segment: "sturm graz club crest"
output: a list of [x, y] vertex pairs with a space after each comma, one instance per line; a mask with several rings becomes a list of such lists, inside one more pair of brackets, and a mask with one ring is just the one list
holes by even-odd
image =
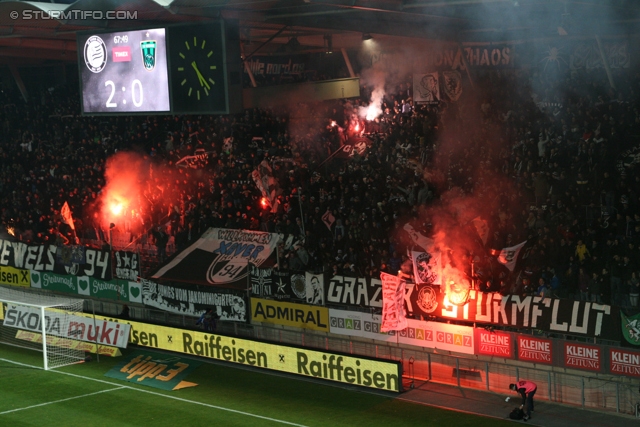
[[417, 290], [418, 295], [417, 298], [417, 304], [423, 312], [427, 313], [431, 313], [435, 311], [438, 305], [437, 296], [436, 292], [433, 287], [429, 286], [424, 286]]
[[433, 283], [437, 277], [436, 273], [429, 264], [432, 257], [432, 255], [428, 253], [422, 253], [416, 257], [416, 266], [418, 275], [421, 283]]
[[107, 63], [107, 52], [105, 44], [99, 36], [92, 36], [87, 39], [84, 48], [84, 55], [85, 63], [89, 70], [94, 73], [99, 73], [104, 69]]
[[156, 62], [156, 52], [157, 42], [154, 40], [147, 40], [141, 42], [141, 47], [143, 63], [144, 66], [147, 71], [150, 71], [154, 69]]

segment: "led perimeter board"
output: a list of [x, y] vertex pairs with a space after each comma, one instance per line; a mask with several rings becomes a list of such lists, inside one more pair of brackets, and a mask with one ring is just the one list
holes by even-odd
[[227, 114], [242, 111], [241, 65], [238, 22], [221, 20], [195, 24], [183, 24], [151, 29], [141, 29], [113, 32], [79, 32], [77, 38], [79, 71], [82, 99], [82, 113], [90, 115], [136, 114]]

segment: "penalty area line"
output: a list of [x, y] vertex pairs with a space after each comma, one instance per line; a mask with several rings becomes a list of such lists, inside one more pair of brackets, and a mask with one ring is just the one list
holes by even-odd
[[125, 388], [124, 386], [114, 388], [110, 389], [82, 395], [63, 399], [52, 401], [20, 408], [18, 408], [2, 412], [0, 412], [0, 415], [2, 415], [16, 412], [45, 406], [77, 399], [83, 398], [100, 394], [118, 390]]
[[[106, 390], [102, 392], [122, 389], [126, 389], [162, 397], [186, 403], [189, 403], [236, 414], [260, 419], [282, 424], [298, 427], [309, 427], [304, 425], [269, 417], [238, 410], [191, 400], [169, 395], [115, 383], [108, 381], [84, 376], [67, 372], [52, 370], [48, 371], [49, 372], [71, 376], [81, 379], [93, 381], [114, 386], [120, 386], [116, 389]], [[25, 367], [43, 370], [43, 368], [38, 366], [26, 364], [2, 358], [0, 358], [0, 361], [3, 361]]]

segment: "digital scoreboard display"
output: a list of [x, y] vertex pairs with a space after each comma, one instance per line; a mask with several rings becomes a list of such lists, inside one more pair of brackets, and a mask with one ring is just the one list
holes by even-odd
[[167, 113], [171, 112], [169, 89], [169, 80], [166, 35], [165, 27], [141, 30], [104, 33], [89, 33], [79, 34], [77, 40], [82, 100], [82, 110], [83, 114], [146, 113]]
[[239, 49], [240, 45], [238, 23], [234, 20], [171, 25], [163, 28], [141, 29], [113, 32], [84, 32], [77, 35], [78, 62], [82, 99], [82, 113], [89, 115], [146, 114], [225, 114], [242, 111], [242, 62]]

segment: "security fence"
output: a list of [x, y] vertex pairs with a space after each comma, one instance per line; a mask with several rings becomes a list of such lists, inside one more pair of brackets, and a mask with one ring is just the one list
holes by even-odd
[[[467, 388], [483, 390], [510, 396], [509, 384], [521, 379], [531, 380], [539, 386], [535, 397], [553, 402], [579, 406], [590, 409], [638, 415], [640, 405], [640, 380], [628, 377], [607, 375], [586, 372], [582, 373], [561, 368], [494, 357], [462, 356], [438, 353], [436, 350], [370, 340], [356, 340], [332, 334], [289, 329], [282, 327], [249, 324], [236, 322], [220, 322], [217, 329], [219, 333], [233, 335], [244, 338], [261, 340], [362, 356], [402, 361], [406, 387], [411, 387], [417, 382], [429, 381]], [[139, 307], [131, 307], [131, 317], [141, 321], [184, 327], [190, 329], [195, 328], [195, 318]], [[96, 302], [95, 311], [117, 316], [120, 310], [120, 305], [106, 302]]]

